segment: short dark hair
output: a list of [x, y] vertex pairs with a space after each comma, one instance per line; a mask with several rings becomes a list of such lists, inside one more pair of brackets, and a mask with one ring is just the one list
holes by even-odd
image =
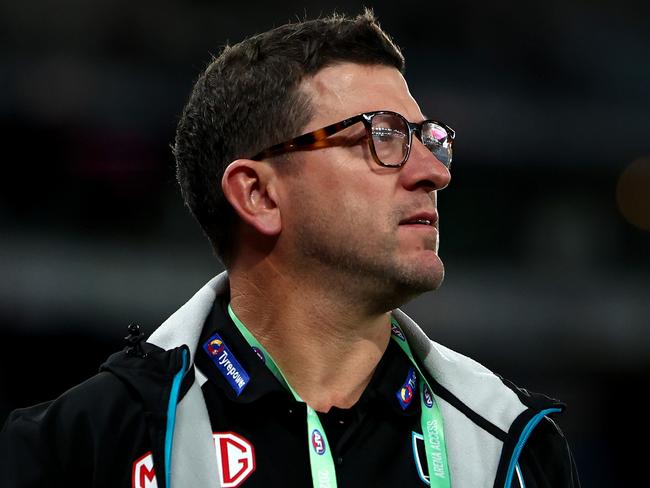
[[218, 57], [212, 60], [196, 82], [178, 124], [173, 151], [176, 159], [177, 177], [185, 203], [208, 237], [217, 256], [228, 266], [233, 251], [232, 233], [238, 217], [222, 192], [221, 180], [228, 164], [238, 158], [250, 157], [266, 147], [298, 135], [313, 116], [309, 97], [299, 90], [300, 81], [326, 67], [343, 61], [367, 65], [386, 65], [404, 72], [404, 59], [399, 49], [380, 27], [372, 11], [367, 8], [362, 15], [352, 18], [337, 14], [327, 17], [287, 24], [254, 36], [232, 46], [226, 46]]

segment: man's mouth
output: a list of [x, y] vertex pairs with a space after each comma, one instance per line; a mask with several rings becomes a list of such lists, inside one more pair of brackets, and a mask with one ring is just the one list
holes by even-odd
[[425, 219], [413, 219], [402, 223], [401, 225], [410, 225], [417, 224], [426, 225], [430, 225], [432, 224], [431, 220]]
[[437, 222], [437, 215], [434, 213], [425, 212], [427, 213], [419, 213], [408, 217], [400, 221], [399, 225], [415, 225], [434, 226]]

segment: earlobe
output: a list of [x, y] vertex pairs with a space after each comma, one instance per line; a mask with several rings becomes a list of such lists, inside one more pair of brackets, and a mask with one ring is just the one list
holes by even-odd
[[224, 194], [242, 221], [264, 235], [273, 236], [279, 234], [281, 229], [281, 221], [275, 186], [276, 178], [275, 172], [267, 163], [243, 159], [238, 159], [230, 164], [225, 171], [221, 183]]

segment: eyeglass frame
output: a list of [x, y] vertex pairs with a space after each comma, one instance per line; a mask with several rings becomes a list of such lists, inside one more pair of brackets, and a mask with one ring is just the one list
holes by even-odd
[[[421, 136], [422, 126], [427, 123], [432, 123], [441, 127], [447, 132], [450, 148], [453, 148], [453, 143], [455, 136], [455, 131], [446, 124], [432, 119], [427, 119], [421, 122], [410, 122], [403, 115], [392, 111], [382, 110], [362, 113], [293, 138], [287, 141], [273, 145], [259, 152], [249, 159], [258, 160], [279, 155], [289, 152], [302, 149], [317, 149], [332, 146], [326, 143], [327, 138], [359, 122], [363, 122], [368, 138], [368, 142], [371, 153], [375, 162], [382, 167], [395, 168], [402, 167], [407, 161], [411, 153], [413, 133], [422, 143]], [[387, 164], [381, 161], [375, 150], [372, 131], [372, 118], [378, 115], [393, 115], [403, 119], [408, 129], [408, 142], [406, 154], [400, 164]], [[448, 163], [441, 162], [445, 167], [450, 168], [452, 157]]]

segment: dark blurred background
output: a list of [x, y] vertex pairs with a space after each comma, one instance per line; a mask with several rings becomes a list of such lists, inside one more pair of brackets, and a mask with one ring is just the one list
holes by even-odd
[[[560, 421], [574, 450], [584, 487], [645, 486], [647, 448], [632, 449], [629, 442], [642, 433], [650, 367], [650, 2], [593, 0], [414, 2], [368, 1], [407, 57], [407, 79], [424, 112], [448, 123], [458, 131], [452, 184], [439, 195], [442, 237], [441, 254], [448, 268], [445, 286], [405, 307], [436, 340], [473, 357], [518, 384], [565, 400], [569, 408]], [[3, 144], [0, 183], [0, 424], [12, 408], [48, 400], [95, 372], [105, 357], [121, 347], [128, 323], [138, 322], [148, 334], [220, 269], [198, 227], [184, 208], [175, 181], [171, 150], [176, 121], [197, 75], [224, 44], [295, 19], [333, 12], [360, 13], [363, 3], [301, 2], [268, 3], [158, 0], [0, 1], [0, 136]]]

